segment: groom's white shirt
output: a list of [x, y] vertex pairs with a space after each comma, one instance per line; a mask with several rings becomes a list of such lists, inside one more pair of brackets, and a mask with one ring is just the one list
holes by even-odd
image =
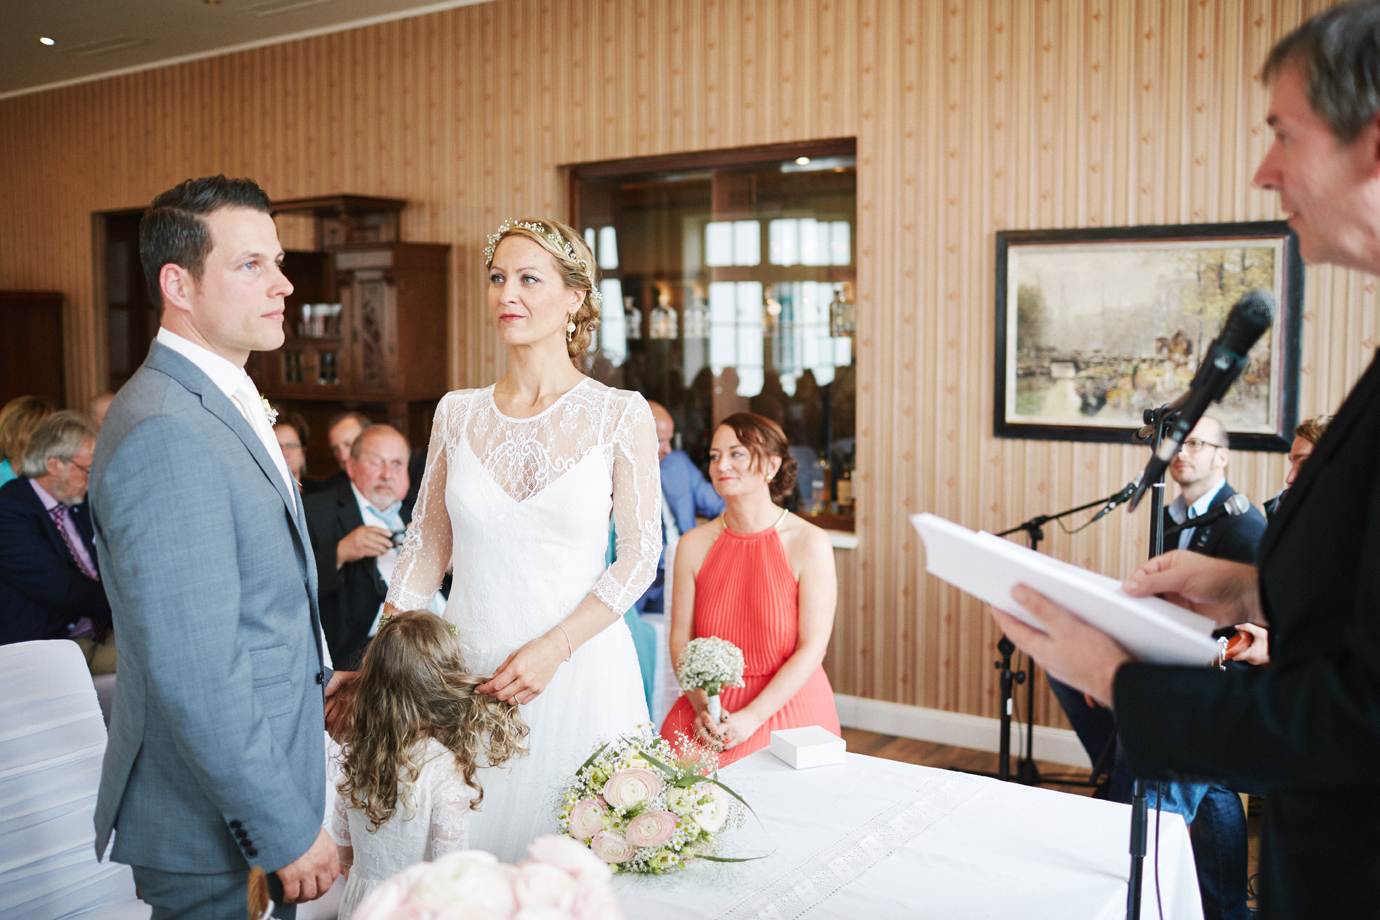
[[[221, 356], [161, 326], [156, 336], [158, 341], [186, 358], [207, 375], [211, 380], [240, 410], [266, 449], [293, 496], [298, 496], [298, 488], [291, 475], [281, 448], [262, 408], [262, 397], [253, 381], [243, 369]], [[247, 386], [254, 396], [252, 405], [242, 405], [243, 400], [235, 394]]]

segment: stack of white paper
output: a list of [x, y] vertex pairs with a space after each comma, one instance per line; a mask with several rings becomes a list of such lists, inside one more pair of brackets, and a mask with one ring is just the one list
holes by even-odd
[[986, 532], [975, 532], [927, 512], [910, 517], [925, 544], [928, 572], [1040, 629], [1040, 622], [1011, 598], [1011, 589], [1021, 583], [1045, 595], [1114, 638], [1137, 659], [1164, 664], [1209, 664], [1219, 653], [1219, 645], [1211, 636], [1213, 621], [1159, 598], [1133, 598], [1123, 592], [1118, 581], [1036, 552]]

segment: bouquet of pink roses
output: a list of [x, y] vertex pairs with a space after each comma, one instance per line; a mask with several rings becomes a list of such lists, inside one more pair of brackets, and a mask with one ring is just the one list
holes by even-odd
[[528, 847], [529, 859], [516, 866], [499, 862], [493, 855], [476, 849], [452, 853], [434, 861], [418, 863], [378, 885], [352, 914], [352, 920], [510, 920], [517, 917], [539, 917], [549, 920], [623, 920], [623, 914], [609, 884], [610, 870], [605, 864], [565, 836], [551, 835], [537, 838]]
[[740, 824], [747, 803], [717, 779], [713, 754], [688, 744], [678, 756], [665, 739], [647, 732], [635, 737], [623, 737], [601, 745], [581, 767], [564, 794], [559, 817], [561, 827], [617, 873], [661, 874], [684, 869], [689, 861], [698, 858], [724, 862], [744, 861], [715, 855], [719, 832], [728, 824]]

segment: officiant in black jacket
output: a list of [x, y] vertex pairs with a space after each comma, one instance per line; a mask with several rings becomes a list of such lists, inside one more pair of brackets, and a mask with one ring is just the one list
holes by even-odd
[[[1365, 830], [1380, 822], [1380, 484], [1380, 361], [1373, 358], [1304, 466], [1262, 541], [1259, 568], [1187, 552], [1169, 552], [1142, 565], [1123, 586], [1129, 594], [1165, 596], [1225, 626], [1247, 622], [1271, 628], [1270, 666], [1231, 671], [1137, 663], [1109, 636], [1022, 585], [1012, 593], [1048, 630], [1042, 633], [1003, 613], [995, 613], [1000, 628], [1052, 674], [1114, 708], [1125, 750], [1137, 775], [1150, 779], [1213, 777], [1230, 783], [1251, 782], [1267, 788], [1260, 860], [1262, 918], [1371, 916], [1380, 879], [1380, 849], [1367, 840]], [[1261, 73], [1272, 94], [1267, 120], [1275, 139], [1255, 175], [1255, 186], [1277, 192], [1304, 259], [1380, 275], [1380, 72], [1380, 4], [1369, 2], [1336, 6], [1313, 17], [1275, 45]]]
[[409, 489], [409, 445], [400, 432], [388, 425], [374, 425], [364, 430], [353, 443], [346, 468], [348, 479], [334, 489], [304, 496], [304, 506], [318, 571], [321, 621], [334, 666], [342, 670], [355, 670], [377, 627], [377, 619], [387, 593], [387, 585], [398, 559], [398, 547], [411, 520], [413, 502], [406, 500]]

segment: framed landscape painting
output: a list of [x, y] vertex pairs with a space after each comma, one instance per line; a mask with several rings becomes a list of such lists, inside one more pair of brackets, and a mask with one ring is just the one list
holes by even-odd
[[1296, 238], [1283, 221], [1066, 230], [1005, 231], [997, 233], [995, 435], [1000, 437], [1125, 442], [1144, 424], [1142, 413], [1173, 401], [1184, 392], [1233, 305], [1250, 289], [1271, 291], [1278, 304], [1273, 326], [1251, 350], [1246, 368], [1223, 400], [1208, 410], [1228, 427], [1233, 448], [1287, 451], [1297, 419], [1299, 347], [1304, 272]]

